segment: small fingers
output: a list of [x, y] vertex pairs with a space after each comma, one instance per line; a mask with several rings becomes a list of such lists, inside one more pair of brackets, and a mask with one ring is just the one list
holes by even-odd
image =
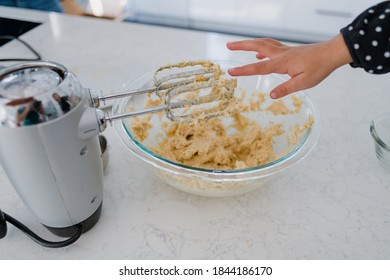
[[266, 39], [244, 40], [243, 41], [229, 42], [227, 44], [227, 48], [234, 51], [236, 50], [247, 51], [254, 51], [266, 57], [269, 57], [273, 55], [279, 51], [280, 47], [285, 46], [280, 43], [272, 39]]
[[298, 76], [294, 77], [283, 83], [278, 86], [271, 91], [270, 96], [271, 98], [276, 99], [283, 97], [287, 95], [310, 87], [309, 85], [305, 85], [304, 81]]
[[228, 42], [226, 45], [229, 50], [240, 50], [251, 51], [255, 51], [257, 50], [257, 46], [254, 44], [254, 40], [244, 40], [242, 41]]
[[228, 73], [232, 76], [246, 76], [266, 74], [275, 73], [280, 73], [282, 69], [279, 69], [278, 65], [279, 64], [274, 61], [269, 60], [260, 62], [257, 63], [249, 64], [239, 67], [228, 69]]
[[255, 39], [255, 41], [263, 41], [268, 43], [272, 45], [280, 47], [285, 46], [285, 45], [278, 41], [274, 39], [270, 38], [258, 38], [260, 39]]

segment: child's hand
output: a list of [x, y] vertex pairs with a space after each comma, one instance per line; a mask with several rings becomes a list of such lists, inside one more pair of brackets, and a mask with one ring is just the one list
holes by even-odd
[[233, 76], [239, 76], [260, 75], [273, 73], [288, 74], [291, 79], [272, 90], [270, 94], [272, 98], [279, 98], [294, 92], [312, 87], [318, 84], [337, 68], [352, 61], [350, 54], [341, 34], [328, 41], [320, 43], [295, 46], [291, 47], [272, 39], [259, 39], [240, 41], [227, 43], [227, 47], [231, 50], [256, 51], [256, 58], [260, 59], [269, 58], [269, 60], [265, 60], [240, 67], [229, 69], [229, 74]]

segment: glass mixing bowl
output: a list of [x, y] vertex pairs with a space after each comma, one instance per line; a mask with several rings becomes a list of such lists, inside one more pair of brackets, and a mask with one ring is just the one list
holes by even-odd
[[[265, 164], [249, 168], [226, 170], [217, 170], [188, 166], [165, 158], [153, 152], [150, 148], [156, 146], [159, 142], [163, 133], [163, 123], [171, 122], [164, 116], [155, 113], [149, 122], [152, 126], [146, 139], [141, 141], [137, 140], [131, 124], [132, 118], [124, 119], [114, 122], [115, 129], [120, 138], [129, 151], [138, 157], [149, 168], [152, 173], [168, 184], [188, 193], [212, 197], [222, 197], [243, 194], [258, 188], [273, 177], [299, 162], [309, 154], [315, 146], [319, 137], [320, 123], [318, 114], [312, 102], [302, 91], [294, 94], [302, 103], [299, 113], [280, 115], [275, 115], [266, 110], [262, 110], [254, 112], [242, 112], [244, 116], [255, 121], [260, 127], [265, 127], [271, 123], [283, 123], [284, 133], [273, 138], [273, 149], [275, 153], [284, 155]], [[261, 106], [266, 107], [276, 101], [269, 98], [269, 92], [288, 78], [283, 75], [272, 74], [260, 76], [238, 77], [238, 88], [246, 90], [244, 101], [247, 101], [254, 96], [248, 93], [264, 92], [265, 99]], [[117, 100], [113, 106], [112, 115], [122, 114], [129, 111], [129, 108], [136, 109], [144, 108], [147, 97], [146, 95], [139, 95]], [[141, 76], [126, 86], [124, 90], [130, 90], [148, 87], [153, 85], [153, 71]], [[309, 117], [313, 118], [313, 125], [299, 134], [295, 145], [291, 145], [287, 139], [293, 127], [303, 126]], [[290, 95], [282, 100], [291, 111], [296, 109]], [[223, 70], [239, 65], [238, 63], [228, 62], [220, 63]], [[223, 124], [229, 123], [229, 117], [222, 117]]]

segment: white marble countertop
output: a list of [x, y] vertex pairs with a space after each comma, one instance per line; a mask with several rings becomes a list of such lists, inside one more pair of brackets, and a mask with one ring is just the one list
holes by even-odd
[[[128, 153], [111, 127], [104, 132], [109, 142], [110, 161], [106, 169], [103, 210], [100, 221], [73, 245], [62, 249], [47, 249], [39, 246], [9, 224], [7, 237], [0, 241], [0, 259], [390, 259], [390, 174], [378, 165], [369, 129], [370, 121], [375, 117], [390, 112], [390, 75], [375, 76], [346, 66], [334, 72], [327, 80], [307, 92], [319, 110], [322, 124], [320, 139], [314, 151], [306, 159], [257, 190], [237, 197], [221, 198], [205, 198], [181, 192], [148, 175], [136, 158]], [[125, 84], [145, 72], [175, 61], [206, 59], [230, 60], [248, 62], [255, 59], [253, 54], [228, 51], [225, 46], [227, 41], [241, 39], [234, 36], [109, 21], [0, 7], [0, 16], [42, 22], [43, 24], [20, 37], [31, 44], [45, 59], [62, 63], [77, 75], [84, 87], [100, 89], [107, 93], [120, 90]], [[0, 168], [0, 208], [23, 222], [38, 234], [49, 239], [58, 239], [43, 227], [20, 200], [2, 169]], [[27, 51], [14, 41], [0, 47], [0, 58], [27, 55]]]

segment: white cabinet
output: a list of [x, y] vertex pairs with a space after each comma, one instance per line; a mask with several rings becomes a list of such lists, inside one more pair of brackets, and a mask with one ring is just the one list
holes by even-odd
[[256, 36], [271, 36], [278, 33], [286, 29], [286, 23], [285, 19], [287, 14], [286, 4], [287, 0], [200, 0], [188, 0], [188, 10], [189, 26], [196, 29], [210, 30]]
[[212, 1], [208, 0], [188, 0], [188, 15], [190, 20], [194, 22], [197, 21], [223, 23], [229, 25], [246, 25], [258, 27], [264, 26], [274, 28], [280, 28], [285, 25], [284, 20], [287, 12], [286, 5], [287, 0], [226, 0], [220, 1], [216, 0]]
[[183, 18], [181, 19], [187, 18], [186, 10], [187, 4], [187, 0], [163, 0], [165, 1], [157, 0], [132, 0], [132, 6], [136, 13], [152, 16], [161, 17], [172, 17]]
[[188, 27], [187, 0], [132, 0], [130, 5], [133, 15], [126, 20], [133, 21], [144, 22], [158, 24], [171, 25], [175, 26]]
[[224, 0], [223, 2], [219, 1], [201, 0], [188, 0], [188, 16], [191, 21], [192, 22], [196, 21], [214, 23], [229, 23], [233, 20], [235, 13], [235, 4], [236, 0]]
[[327, 39], [337, 34], [341, 28], [345, 26], [364, 10], [381, 0], [296, 0], [292, 1], [284, 0], [131, 0], [136, 20], [157, 23], [175, 25], [190, 28], [241, 34], [259, 37], [273, 37], [286, 40], [307, 41], [319, 41]]
[[339, 0], [297, 0], [289, 3], [289, 10], [290, 12], [287, 18], [287, 28], [288, 30], [302, 34], [306, 34], [306, 36], [317, 36], [328, 37], [333, 36], [338, 33], [341, 28], [352, 22], [355, 17], [369, 7], [379, 2], [378, 1], [372, 0], [357, 0], [353, 1]]

